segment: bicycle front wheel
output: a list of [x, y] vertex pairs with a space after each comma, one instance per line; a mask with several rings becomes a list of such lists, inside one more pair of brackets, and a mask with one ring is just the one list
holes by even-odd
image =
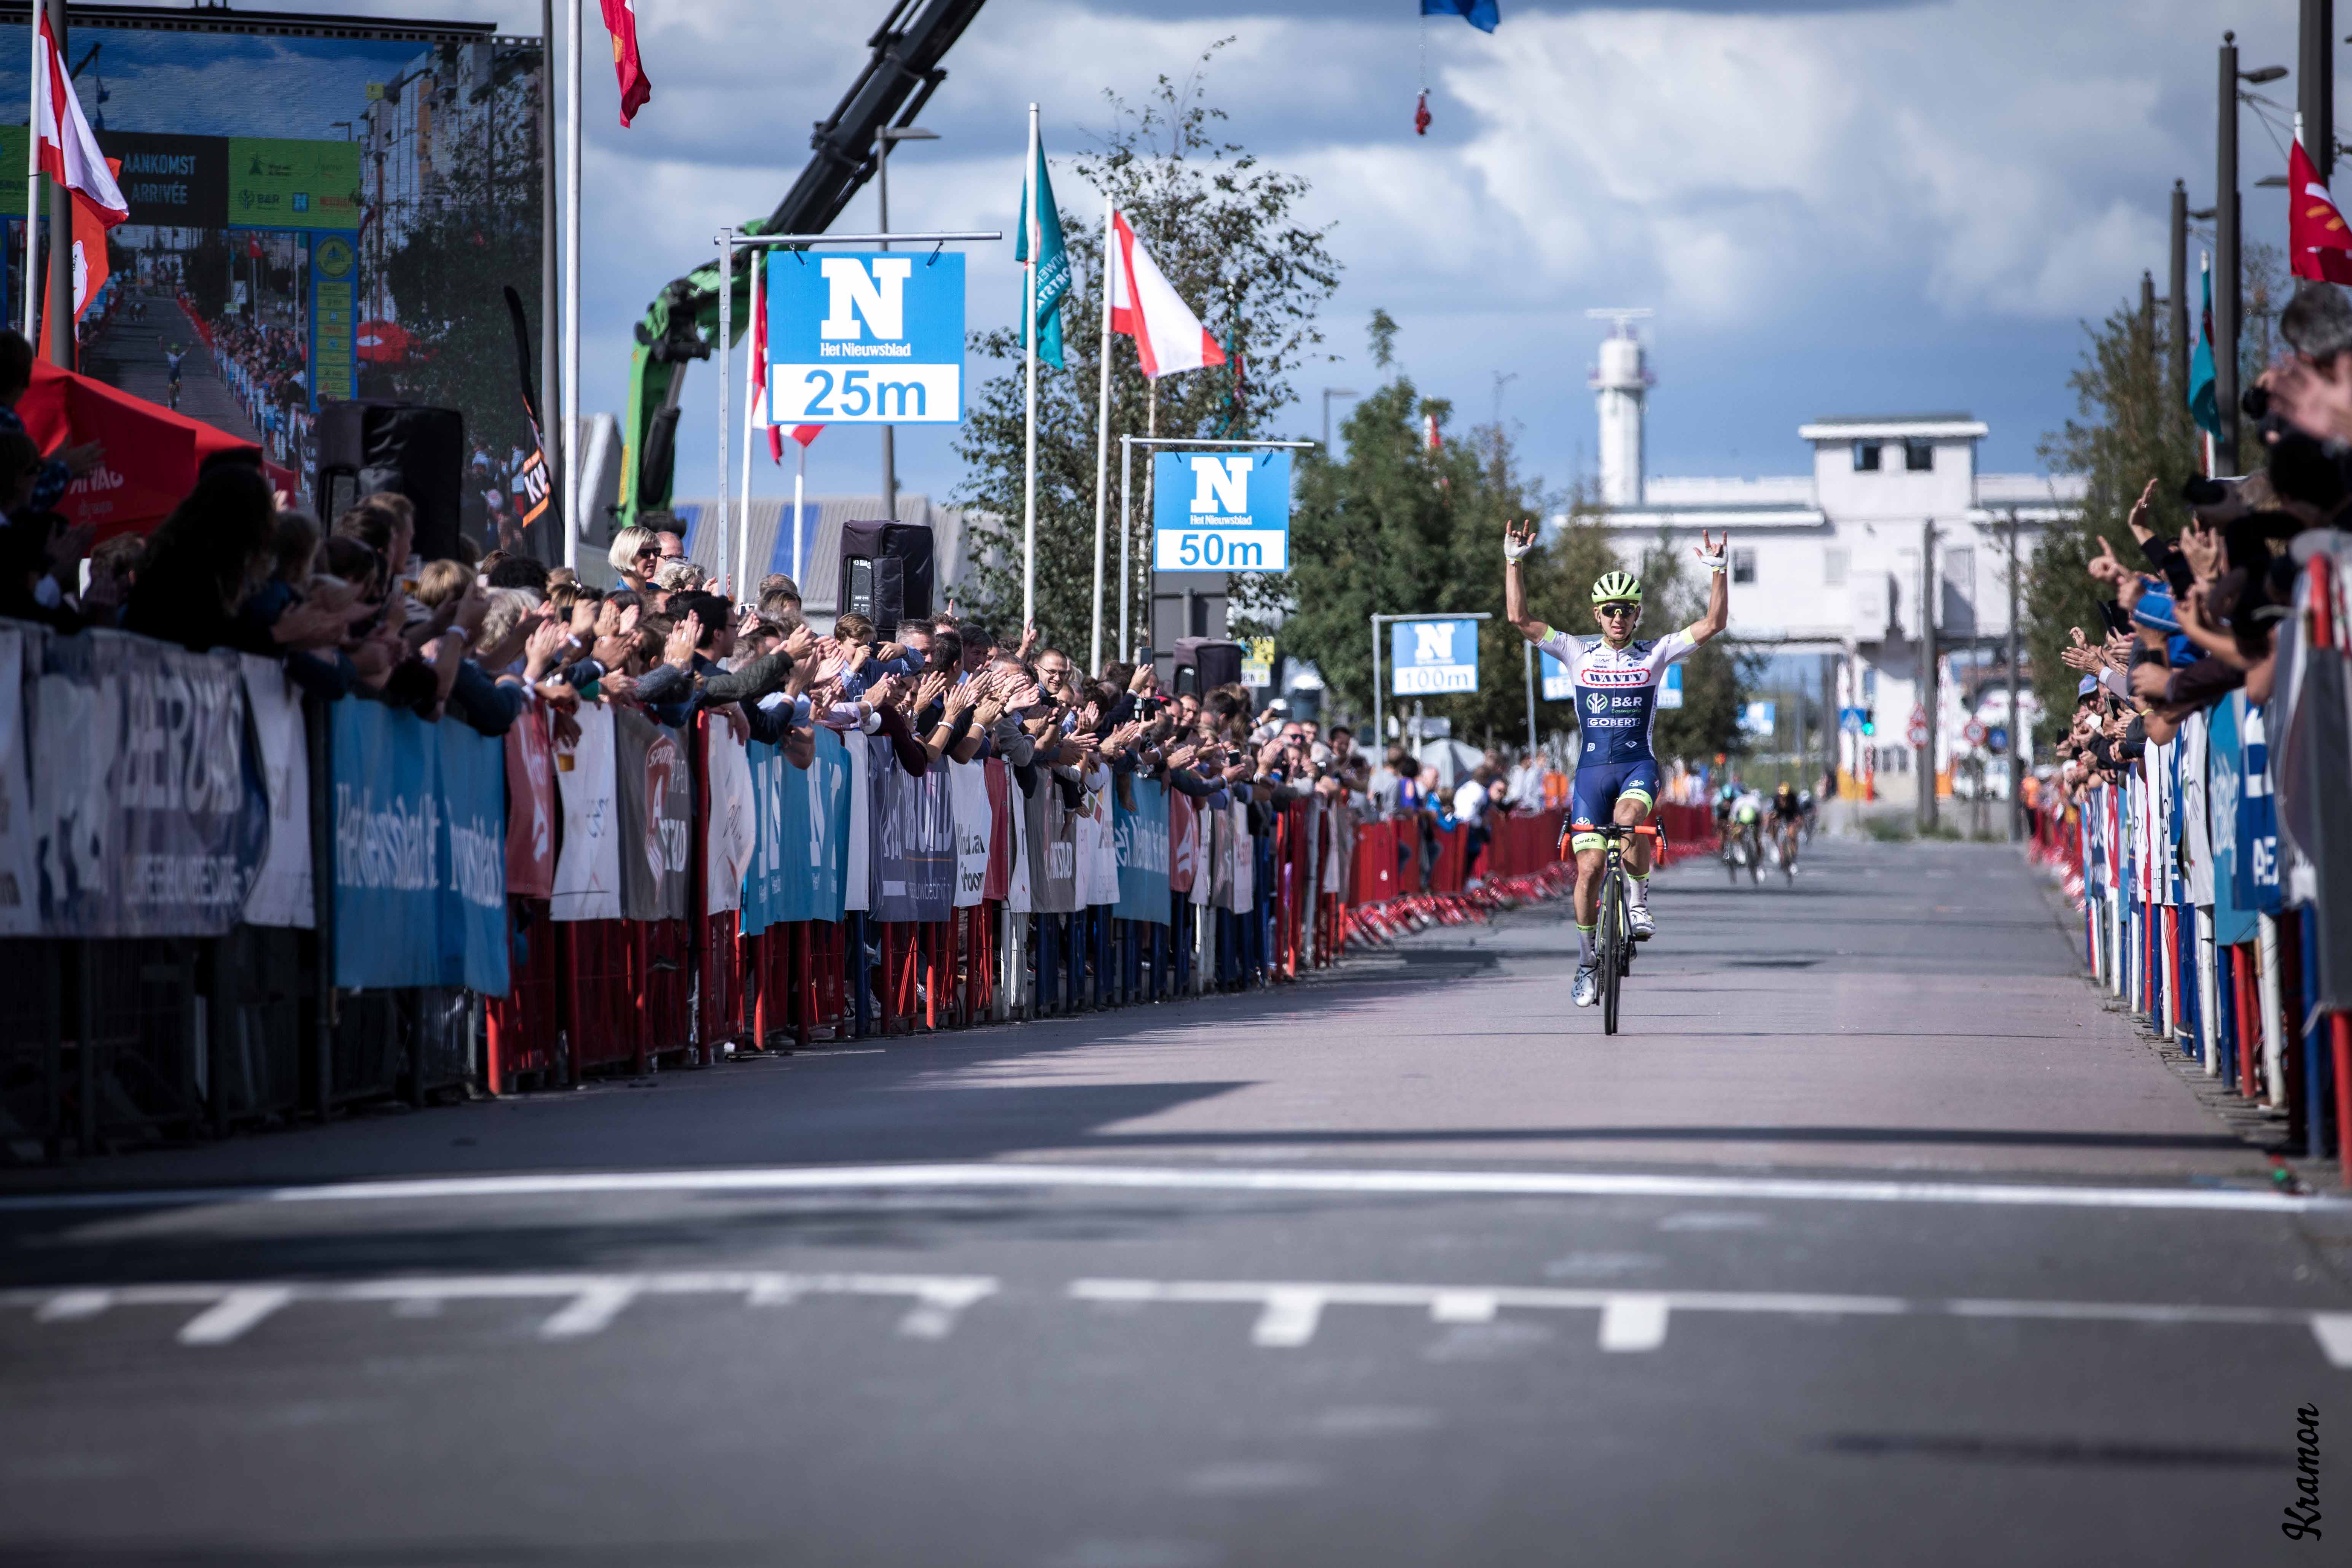
[[1618, 1031], [1620, 993], [1624, 962], [1623, 945], [1627, 939], [1621, 874], [1612, 867], [1606, 876], [1601, 890], [1599, 953], [1604, 1035], [1615, 1035]]

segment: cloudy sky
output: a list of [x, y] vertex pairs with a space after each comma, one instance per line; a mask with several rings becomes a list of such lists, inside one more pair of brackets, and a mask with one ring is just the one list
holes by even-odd
[[[1372, 385], [1361, 325], [1376, 306], [1400, 320], [1400, 358], [1419, 383], [1483, 421], [1500, 405], [1534, 469], [1556, 486], [1593, 463], [1591, 306], [1654, 308], [1649, 470], [1671, 476], [1802, 471], [1796, 426], [1820, 415], [1968, 410], [1989, 422], [1988, 468], [2033, 468], [2037, 441], [2066, 416], [2082, 318], [2105, 314], [2152, 268], [2163, 287], [2167, 197], [2177, 175], [2203, 206], [2214, 185], [2214, 48], [2233, 26], [2248, 66], [2294, 63], [2294, 0], [1693, 1], [1671, 9], [1505, 0], [1497, 33], [1412, 15], [1412, 0], [992, 0], [966, 34], [922, 122], [942, 135], [893, 161], [894, 227], [1013, 227], [1026, 102], [1040, 102], [1049, 155], [1086, 151], [1107, 126], [1106, 89], [1133, 99], [1228, 37], [1206, 79], [1236, 142], [1313, 181], [1312, 206], [1346, 272], [1324, 323], [1336, 363], [1303, 374], [1296, 431], [1318, 429], [1318, 387]], [[887, 0], [638, 0], [653, 102], [627, 132], [591, 5], [583, 405], [621, 410], [631, 325], [661, 284], [706, 257], [716, 226], [766, 215], [805, 161], [808, 133], [857, 70]], [[2252, 182], [2284, 166], [2270, 132], [2249, 111], [2242, 131], [2248, 238], [2284, 238], [2284, 202]], [[874, 490], [876, 437], [842, 428], [811, 452], [813, 489]], [[688, 394], [678, 493], [711, 493], [713, 376], [698, 370]], [[1013, 321], [1020, 289], [1006, 246], [971, 260], [971, 324]], [[960, 474], [944, 432], [901, 432], [901, 486], [944, 496]], [[536, 34], [538, 7], [508, 0], [460, 0], [434, 9]], [[1435, 122], [1419, 138], [1410, 121], [1424, 68]], [[1092, 205], [1074, 175], [1056, 175], [1065, 205]], [[836, 227], [874, 221], [870, 188]], [[2292, 108], [2293, 79], [2262, 89]]]

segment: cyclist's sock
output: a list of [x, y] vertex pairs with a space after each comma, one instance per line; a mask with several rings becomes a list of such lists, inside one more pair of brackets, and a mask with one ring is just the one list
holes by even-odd
[[1576, 926], [1580, 946], [1580, 964], [1589, 967], [1597, 963], [1597, 925], [1591, 926], [1580, 924]]
[[1633, 876], [1628, 875], [1630, 906], [1634, 909], [1646, 910], [1650, 880], [1648, 876]]

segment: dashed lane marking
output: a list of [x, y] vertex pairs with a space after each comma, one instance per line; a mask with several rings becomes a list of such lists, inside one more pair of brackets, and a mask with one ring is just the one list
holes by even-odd
[[1438, 1323], [1486, 1322], [1500, 1309], [1598, 1311], [1598, 1347], [1612, 1352], [1642, 1352], [1661, 1348], [1675, 1312], [1701, 1312], [1818, 1318], [1897, 1316], [2061, 1321], [2168, 1325], [2205, 1324], [2307, 1327], [2331, 1365], [2352, 1369], [2352, 1312], [2174, 1304], [2050, 1301], [1764, 1292], [1645, 1291], [1492, 1287], [1085, 1279], [1071, 1282], [1067, 1293], [1077, 1300], [1129, 1305], [1169, 1303], [1255, 1305], [1259, 1310], [1250, 1338], [1260, 1348], [1297, 1348], [1312, 1342], [1328, 1308], [1345, 1306], [1419, 1308]]
[[2352, 1199], [2243, 1187], [2117, 1186], [1573, 1172], [1177, 1168], [1005, 1163], [510, 1174], [317, 1184], [28, 1194], [0, 1196], [0, 1214], [223, 1205], [447, 1201], [630, 1194], [782, 1194], [805, 1192], [1053, 1188], [1387, 1195], [1633, 1198], [1966, 1205], [1981, 1206], [2295, 1214], [2352, 1212]]
[[429, 1315], [449, 1301], [552, 1299], [562, 1303], [537, 1329], [541, 1339], [560, 1342], [598, 1335], [640, 1296], [739, 1295], [750, 1306], [784, 1305], [815, 1294], [911, 1298], [912, 1304], [898, 1325], [902, 1336], [935, 1340], [947, 1337], [966, 1308], [997, 1291], [998, 1281], [985, 1277], [724, 1271], [696, 1271], [605, 1275], [539, 1275], [399, 1278], [338, 1283], [299, 1282], [146, 1284], [100, 1288], [80, 1287], [0, 1292], [0, 1305], [31, 1308], [36, 1322], [83, 1321], [116, 1307], [195, 1306], [203, 1309], [176, 1332], [178, 1343], [192, 1346], [226, 1346], [279, 1310], [303, 1303], [384, 1304], [402, 1315]]

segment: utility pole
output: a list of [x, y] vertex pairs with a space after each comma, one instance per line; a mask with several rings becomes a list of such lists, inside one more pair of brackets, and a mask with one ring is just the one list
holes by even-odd
[[2188, 201], [2184, 182], [2176, 179], [2170, 200], [2169, 284], [2168, 382], [2173, 424], [2185, 431], [2189, 426], [2187, 391], [2190, 350], [2187, 244]]
[[2009, 567], [2007, 632], [2009, 796], [2009, 833], [2012, 842], [2023, 837], [2021, 787], [2026, 762], [2023, 752], [2027, 732], [2021, 709], [2019, 615], [2019, 522], [2016, 508], [2011, 508], [2008, 519]]
[[2215, 442], [2216, 468], [2221, 475], [2238, 475], [2238, 339], [2240, 321], [2240, 226], [2237, 149], [2239, 68], [2233, 32], [2225, 32], [2218, 60], [2216, 231], [2212, 310], [2217, 405], [2220, 431]]
[[2311, 158], [2321, 182], [2326, 184], [2331, 174], [2335, 151], [2332, 119], [2333, 93], [2333, 0], [2301, 0], [2297, 65], [2298, 105], [2302, 117], [2306, 154]]
[[1323, 417], [1322, 456], [1327, 462], [1332, 460], [1330, 405], [1334, 396], [1353, 398], [1360, 395], [1352, 389], [1341, 388], [1324, 388], [1321, 393]]
[[1923, 832], [1934, 828], [1937, 817], [1936, 759], [1938, 703], [1937, 660], [1937, 579], [1935, 561], [1936, 526], [1931, 518], [1923, 523], [1918, 613], [1919, 706], [1926, 721], [1923, 742], [1916, 748], [1917, 825]]

